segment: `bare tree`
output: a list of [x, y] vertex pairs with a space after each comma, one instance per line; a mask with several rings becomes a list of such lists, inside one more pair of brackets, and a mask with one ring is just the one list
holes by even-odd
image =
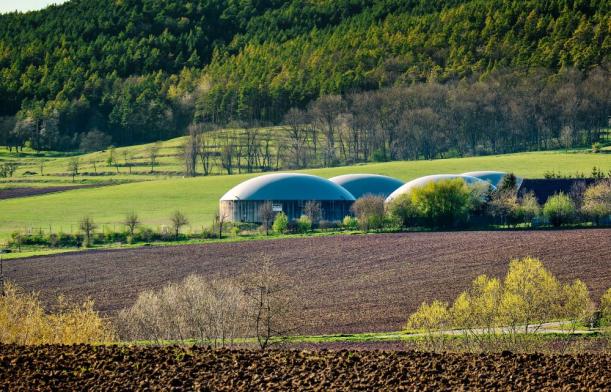
[[106, 161], [107, 166], [110, 167], [115, 164], [116, 159], [115, 152], [115, 148], [111, 146], [108, 150], [108, 155]]
[[340, 95], [334, 95], [332, 96], [324, 96], [315, 101], [310, 107], [310, 112], [314, 121], [322, 131], [326, 139], [326, 143], [323, 161], [325, 166], [329, 166], [335, 164], [336, 160], [336, 143], [335, 143], [337, 132], [336, 128], [338, 124], [338, 117], [344, 110], [344, 102]]
[[157, 159], [159, 155], [160, 145], [159, 141], [155, 143], [150, 145], [147, 152], [151, 168], [151, 173], [154, 173], [154, 168], [157, 163]]
[[564, 126], [561, 130], [560, 137], [562, 145], [565, 149], [566, 152], [567, 150], [573, 146], [574, 135], [574, 131], [572, 127], [570, 126]]
[[95, 158], [91, 158], [90, 163], [93, 167], [94, 169], [94, 173], [97, 174], [97, 162]]
[[233, 160], [235, 151], [235, 147], [231, 141], [227, 138], [224, 144], [221, 149], [221, 165], [226, 171], [228, 175], [233, 174]]
[[218, 235], [219, 239], [222, 239], [223, 229], [224, 225], [228, 218], [226, 214], [223, 210], [219, 209], [216, 212], [214, 219], [213, 226], [213, 227], [217, 228], [218, 232]]
[[259, 215], [263, 228], [265, 229], [266, 235], [269, 235], [269, 229], [270, 229], [274, 219], [275, 213], [271, 202], [267, 201], [260, 206], [259, 211]]
[[119, 163], [117, 157], [116, 159], [115, 149], [114, 147], [110, 147], [109, 151], [109, 155], [107, 159], [107, 163], [110, 167], [111, 165], [115, 167], [117, 174], [119, 173]]
[[248, 128], [244, 131], [245, 146], [246, 150], [246, 163], [247, 173], [252, 173], [255, 166], [258, 160], [259, 145], [258, 136], [258, 132], [256, 129]]
[[187, 218], [181, 211], [177, 210], [171, 215], [170, 219], [172, 223], [172, 226], [174, 230], [175, 238], [178, 238], [180, 231], [181, 228], [186, 225], [190, 223], [189, 222]]
[[307, 159], [306, 148], [308, 137], [307, 130], [304, 125], [307, 121], [306, 113], [302, 109], [291, 108], [285, 116], [284, 120], [288, 125], [288, 134], [290, 142], [290, 154], [292, 166], [296, 168], [304, 168], [307, 164]]
[[124, 220], [124, 224], [127, 228], [130, 235], [131, 236], [133, 237], [135, 230], [140, 223], [141, 223], [138, 216], [136, 212], [131, 212], [126, 215]]
[[19, 162], [15, 161], [9, 161], [5, 163], [0, 167], [0, 177], [12, 177], [16, 171], [19, 166]]
[[[269, 130], [263, 133], [261, 146], [262, 150], [260, 155], [262, 156], [262, 161], [260, 165], [261, 171], [267, 171], [271, 170], [273, 166], [272, 159], [273, 160], [271, 147], [273, 138], [271, 133]], [[277, 143], [277, 148], [280, 148], [280, 143]]]
[[182, 147], [185, 167], [185, 175], [192, 177], [196, 175], [196, 171], [197, 159], [200, 148], [199, 144], [201, 140], [200, 136], [201, 128], [193, 124], [189, 126], [189, 135]]
[[75, 176], [79, 174], [79, 171], [80, 161], [78, 157], [73, 157], [69, 159], [67, 168], [72, 177], [72, 182], [76, 181], [75, 180]]
[[85, 216], [80, 220], [79, 225], [80, 230], [82, 231], [85, 236], [85, 247], [89, 247], [92, 243], [91, 239], [94, 232], [97, 227], [92, 218], [88, 216]]
[[260, 348], [264, 350], [279, 339], [286, 338], [297, 326], [297, 315], [300, 310], [297, 305], [297, 291], [294, 284], [282, 273], [278, 269], [269, 256], [262, 256], [247, 266], [248, 270], [241, 278], [243, 291], [246, 297], [249, 324]]
[[[213, 144], [209, 135], [209, 131], [214, 128], [210, 125], [199, 124], [195, 125], [197, 138], [196, 144], [197, 148], [196, 154], [200, 159], [202, 166], [204, 176], [208, 176], [210, 174], [212, 166], [212, 159], [215, 153]], [[192, 132], [190, 130], [190, 135]]]
[[124, 161], [124, 166], [126, 166], [128, 168], [129, 172], [129, 174], [133, 174], [132, 173], [131, 154], [129, 149], [128, 148], [124, 148], [122, 152], [123, 157]]
[[313, 201], [309, 201], [305, 203], [303, 210], [303, 214], [307, 216], [311, 221], [311, 222], [315, 224], [319, 222], [322, 218], [322, 210], [320, 202]]
[[117, 319], [121, 337], [128, 340], [141, 339], [160, 341], [170, 339], [194, 338], [212, 345], [214, 347], [221, 347], [234, 342], [235, 338], [245, 336], [247, 332], [246, 317], [246, 299], [238, 282], [231, 280], [210, 280], [198, 275], [190, 275], [179, 284], [171, 283], [156, 292], [148, 291], [140, 293], [134, 305], [120, 312]]

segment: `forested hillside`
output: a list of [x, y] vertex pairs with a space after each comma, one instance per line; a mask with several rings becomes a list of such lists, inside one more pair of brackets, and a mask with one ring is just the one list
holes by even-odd
[[[503, 85], [502, 99], [492, 99], [484, 113], [488, 118], [474, 133], [495, 131], [513, 146], [502, 150], [542, 148], [549, 138], [559, 138], [563, 128], [570, 127], [570, 138], [577, 142], [581, 131], [587, 131], [587, 142], [598, 140], [596, 131], [605, 125], [609, 110], [610, 6], [605, 0], [451, 0], [439, 1], [417, 0], [204, 0], [182, 1], [152, 0], [75, 0], [32, 13], [0, 15], [0, 117], [0, 144], [21, 145], [27, 141], [36, 149], [76, 149], [85, 138], [121, 145], [164, 139], [184, 134], [190, 123], [281, 123], [290, 108], [305, 108], [318, 98], [338, 101], [333, 95], [341, 95], [339, 106], [332, 107], [333, 122], [347, 126], [347, 119], [363, 115], [352, 110], [370, 97], [364, 91], [387, 89], [396, 95], [382, 93], [374, 112], [385, 118], [384, 98], [390, 96], [404, 99], [405, 88], [416, 93], [442, 88], [441, 101], [428, 99], [425, 119], [403, 113], [411, 106], [397, 108], [408, 126], [424, 129], [435, 118], [437, 102], [448, 114], [453, 102], [462, 103], [462, 92], [476, 86], [489, 92]], [[437, 156], [448, 148], [435, 146], [429, 151], [408, 152], [392, 140], [385, 140], [362, 153], [368, 160], [377, 149], [384, 159]], [[504, 106], [523, 103], [522, 97], [509, 98], [520, 79], [524, 97], [536, 97], [537, 102], [521, 126], [516, 120], [522, 113]], [[556, 113], [544, 107], [560, 91], [578, 96], [577, 102], [559, 101], [564, 116], [550, 125], [541, 122]], [[478, 138], [465, 142], [464, 153], [476, 153], [479, 147], [497, 152], [496, 136], [486, 136], [483, 148]], [[436, 123], [435, 127], [446, 132], [471, 126], [452, 115], [445, 124]], [[487, 112], [503, 106], [508, 114], [493, 116]], [[329, 120], [319, 130], [331, 129], [331, 142], [336, 128]], [[457, 117], [479, 116], [478, 110], [470, 109]], [[446, 143], [465, 138], [454, 132]], [[299, 121], [299, 112], [293, 111], [289, 121]], [[593, 119], [587, 116], [592, 107], [596, 112]], [[312, 117], [300, 119], [301, 123], [313, 122]]]

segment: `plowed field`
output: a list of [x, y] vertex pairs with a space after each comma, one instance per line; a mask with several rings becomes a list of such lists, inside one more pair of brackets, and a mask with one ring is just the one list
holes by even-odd
[[8, 189], [4, 189], [0, 190], [0, 200], [7, 199], [41, 195], [45, 194], [77, 189], [94, 187], [100, 185], [77, 185], [73, 186], [66, 186], [44, 187], [34, 188], [36, 187], [20, 187]]
[[204, 348], [154, 347], [50, 346], [32, 347], [0, 346], [0, 389], [7, 390], [261, 390], [393, 390], [400, 389], [417, 391], [434, 390], [508, 390], [533, 391], [556, 390], [577, 391], [608, 390], [611, 386], [611, 359], [607, 356], [590, 354], [575, 356], [516, 355], [506, 352], [499, 354], [436, 354], [430, 353], [367, 351], [363, 352], [331, 351], [308, 352], [300, 351], [284, 351], [212, 350]]
[[6, 261], [4, 266], [7, 277], [27, 289], [39, 290], [44, 299], [62, 293], [77, 299], [92, 297], [99, 310], [110, 314], [132, 304], [140, 291], [158, 288], [170, 281], [177, 281], [194, 272], [211, 277], [233, 276], [239, 274], [247, 261], [265, 254], [271, 256], [283, 271], [302, 287], [304, 308], [302, 334], [400, 330], [408, 315], [423, 301], [435, 298], [451, 300], [479, 274], [505, 275], [510, 258], [531, 256], [540, 258], [551, 271], [562, 280], [581, 278], [590, 288], [596, 301], [605, 289], [611, 286], [611, 229], [590, 230], [419, 233], [342, 236], [165, 247], [153, 247], [125, 250], [92, 251]]

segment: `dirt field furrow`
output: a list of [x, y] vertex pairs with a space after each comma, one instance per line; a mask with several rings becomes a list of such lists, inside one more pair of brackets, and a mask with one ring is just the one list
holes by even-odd
[[408, 316], [423, 301], [436, 298], [451, 300], [480, 273], [499, 277], [505, 274], [510, 259], [527, 256], [539, 257], [557, 277], [564, 281], [580, 278], [589, 286], [596, 301], [605, 289], [611, 286], [611, 229], [584, 230], [468, 232], [381, 234], [290, 239], [166, 247], [151, 247], [126, 250], [92, 251], [9, 261], [5, 262], [5, 276], [27, 289], [40, 291], [43, 298], [47, 299], [61, 293], [77, 299], [93, 297], [99, 310], [109, 314], [132, 304], [140, 291], [159, 288], [171, 281], [177, 281], [193, 273], [214, 277], [236, 276], [248, 261], [263, 255], [270, 255], [285, 273], [301, 286], [305, 308], [302, 332], [310, 334], [344, 332], [390, 331], [400, 329]]
[[535, 354], [516, 355], [506, 352], [499, 354], [444, 354], [409, 352], [363, 351], [287, 351], [211, 350], [206, 348], [101, 346], [36, 346], [24, 347], [0, 345], [0, 390], [208, 390], [212, 391], [261, 390], [269, 391], [306, 390], [386, 390], [433, 391], [458, 390], [580, 391], [609, 390], [611, 386], [611, 362], [609, 356], [592, 354], [573, 356], [564, 355], [550, 356]]

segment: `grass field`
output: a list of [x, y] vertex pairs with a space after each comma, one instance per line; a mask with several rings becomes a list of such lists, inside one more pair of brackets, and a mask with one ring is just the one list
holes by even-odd
[[[80, 189], [30, 197], [0, 200], [0, 240], [6, 240], [12, 231], [36, 229], [70, 232], [75, 231], [80, 218], [89, 214], [97, 224], [111, 228], [120, 226], [125, 214], [131, 211], [137, 212], [144, 224], [153, 226], [168, 225], [171, 212], [179, 208], [190, 219], [190, 230], [199, 230], [210, 225], [220, 197], [229, 189], [240, 182], [259, 174], [187, 178], [165, 177], [155, 180], [93, 188]], [[568, 174], [583, 173], [587, 175], [594, 166], [611, 171], [611, 154], [539, 152], [491, 156], [424, 161], [404, 161], [307, 170], [305, 172], [327, 177], [348, 173], [371, 173], [382, 174], [408, 180], [424, 175], [438, 173], [458, 173], [473, 170], [498, 170], [512, 172], [528, 178], [542, 177], [547, 170]]]

